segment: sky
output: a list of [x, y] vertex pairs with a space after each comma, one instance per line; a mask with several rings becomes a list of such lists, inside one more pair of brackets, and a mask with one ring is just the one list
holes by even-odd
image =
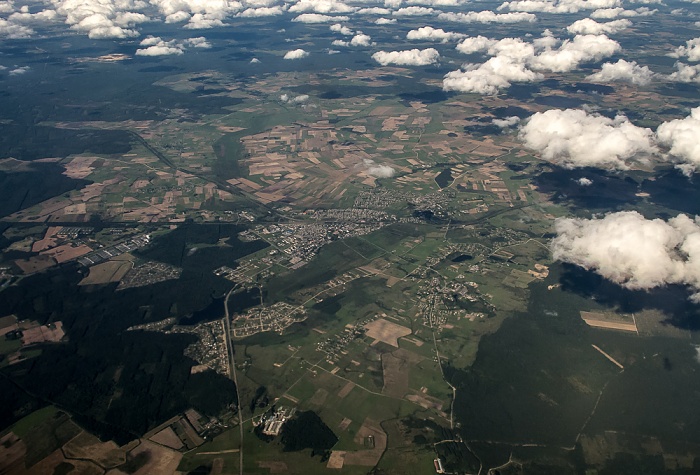
[[[506, 94], [513, 85], [534, 84], [566, 74], [578, 75], [579, 80], [640, 92], [700, 84], [700, 0], [515, 0], [495, 3], [460, 0], [387, 0], [383, 1], [295, 0], [50, 0], [38, 1], [0, 0], [0, 80], [18, 80], [33, 73], [30, 66], [14, 64], [2, 53], [4, 49], [36, 39], [57, 38], [80, 35], [105, 45], [116, 44], [135, 57], [182, 57], [218, 47], [225, 33], [253, 25], [276, 25], [268, 30], [279, 40], [277, 49], [264, 52], [292, 65], [334, 54], [362, 54], [377, 67], [439, 68], [444, 73], [435, 88], [451, 94], [490, 95]], [[700, 165], [700, 96], [670, 118], [653, 126], [633, 115], [621, 103], [618, 111], [600, 111], [586, 104], [575, 108], [552, 108], [523, 117], [496, 119], [494, 123], [547, 163], [567, 169], [592, 167], [614, 173], [661, 164], [674, 166], [692, 180]], [[700, 234], [696, 217], [681, 215], [664, 219], [648, 219], [636, 212], [620, 212], [584, 219], [559, 219], [555, 225], [557, 236], [552, 244], [555, 258], [587, 267], [626, 287], [646, 289], [672, 283], [683, 283], [693, 289], [694, 298], [700, 300]], [[371, 175], [390, 178], [394, 169], [375, 163], [365, 163]], [[281, 97], [284, 102], [305, 102], [309, 96]], [[591, 180], [584, 177], [578, 184], [589, 187]], [[249, 67], [262, 61], [257, 56]]]

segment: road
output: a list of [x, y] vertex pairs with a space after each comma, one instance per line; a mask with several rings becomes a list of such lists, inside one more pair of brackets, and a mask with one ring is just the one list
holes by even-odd
[[230, 317], [228, 303], [230, 297], [234, 291], [238, 288], [238, 283], [226, 294], [224, 302], [225, 314], [224, 320], [225, 338], [229, 361], [229, 377], [233, 380], [236, 387], [236, 391], [237, 411], [239, 422], [240, 439], [239, 446], [239, 461], [240, 475], [243, 475], [243, 457], [244, 453], [243, 448], [243, 423], [236, 369], [234, 348], [231, 339]]

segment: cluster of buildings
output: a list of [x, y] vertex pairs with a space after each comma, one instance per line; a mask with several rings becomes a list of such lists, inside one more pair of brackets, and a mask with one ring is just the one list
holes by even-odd
[[168, 280], [174, 280], [179, 278], [183, 269], [160, 262], [154, 261], [149, 261], [140, 266], [131, 269], [121, 280], [116, 290], [123, 290], [128, 288], [145, 286]]
[[234, 318], [232, 322], [232, 337], [241, 338], [253, 335], [257, 333], [268, 331], [274, 331], [281, 334], [285, 329], [294, 323], [304, 321], [307, 317], [307, 312], [303, 307], [293, 306], [284, 302], [279, 302], [270, 306], [262, 307], [256, 307], [249, 310], [244, 314]]
[[209, 322], [203, 323], [194, 326], [176, 326], [165, 333], [187, 333], [196, 335], [198, 337], [196, 342], [191, 344], [185, 349], [184, 354], [199, 363], [201, 369], [209, 368], [223, 375], [228, 375], [229, 371], [229, 361], [227, 351], [227, 346], [225, 329], [221, 320], [217, 320]]
[[121, 243], [105, 248], [100, 249], [89, 253], [79, 258], [78, 262], [85, 267], [89, 267], [143, 247], [149, 244], [151, 239], [149, 234], [142, 234]]
[[359, 338], [364, 338], [366, 331], [365, 326], [376, 317], [369, 317], [357, 322], [353, 325], [346, 326], [342, 332], [336, 334], [317, 344], [317, 350], [325, 353], [327, 362], [332, 364], [338, 361], [341, 355], [349, 343]]
[[292, 418], [296, 411], [296, 408], [288, 408], [284, 406], [276, 407], [274, 407], [269, 411], [260, 416], [260, 419], [254, 419], [253, 424], [255, 427], [262, 426], [262, 433], [265, 435], [274, 437], [280, 434], [282, 427], [288, 420]]
[[381, 228], [383, 224], [376, 223], [372, 224], [345, 222], [334, 222], [322, 223], [301, 223], [273, 224], [256, 228], [255, 232], [261, 238], [271, 243], [289, 258], [289, 268], [296, 269], [304, 265], [313, 257], [323, 245], [335, 240], [365, 235]]

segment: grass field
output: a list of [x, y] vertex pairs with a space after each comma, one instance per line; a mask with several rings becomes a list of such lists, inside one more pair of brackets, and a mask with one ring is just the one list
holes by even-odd
[[46, 421], [49, 421], [55, 417], [60, 411], [59, 409], [53, 406], [46, 406], [21, 419], [12, 426], [10, 430], [15, 433], [18, 437], [23, 438], [33, 429]]

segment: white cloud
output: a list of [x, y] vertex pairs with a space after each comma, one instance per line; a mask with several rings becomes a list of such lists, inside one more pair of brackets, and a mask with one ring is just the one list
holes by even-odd
[[615, 8], [608, 8], [598, 9], [594, 11], [590, 14], [590, 18], [597, 19], [614, 19], [619, 17], [626, 10], [620, 6]]
[[579, 178], [581, 179], [576, 180], [577, 184], [578, 184], [583, 187], [585, 187], [589, 186], [593, 184], [593, 182], [591, 179], [584, 177]]
[[680, 62], [676, 62], [675, 65], [677, 71], [669, 75], [668, 78], [673, 81], [688, 83], [700, 83], [700, 64], [694, 65], [690, 65]]
[[516, 116], [512, 116], [502, 119], [498, 119], [494, 118], [492, 121], [493, 124], [501, 128], [508, 128], [516, 125], [520, 122], [520, 118]]
[[26, 66], [21, 67], [15, 68], [9, 71], [9, 75], [12, 76], [22, 75], [27, 73], [30, 69], [30, 67]]
[[14, 3], [10, 0], [3, 0], [1, 1], [0, 2], [0, 13], [10, 13], [15, 11]]
[[283, 59], [288, 60], [292, 60], [304, 58], [309, 56], [309, 53], [302, 49], [298, 49], [289, 51], [284, 55]]
[[374, 7], [368, 8], [363, 8], [356, 11], [355, 13], [359, 15], [391, 15], [392, 10], [386, 8]]
[[374, 44], [371, 40], [370, 36], [358, 31], [356, 35], [352, 38], [350, 42], [350, 46], [369, 46]]
[[700, 61], [700, 37], [686, 41], [686, 46], [680, 46], [672, 53], [668, 55], [676, 58], [686, 57], [690, 61]]
[[393, 24], [397, 23], [397, 20], [394, 18], [388, 19], [390, 18], [378, 18], [374, 23], [378, 25], [386, 25]]
[[482, 94], [496, 94], [499, 90], [510, 86], [512, 82], [530, 82], [542, 79], [542, 75], [528, 69], [525, 64], [503, 55], [490, 58], [487, 62], [480, 65], [464, 65], [465, 71], [459, 70], [448, 73], [443, 80], [443, 90], [475, 93]]
[[139, 56], [155, 56], [182, 55], [187, 47], [203, 49], [207, 49], [212, 47], [205, 37], [195, 37], [186, 39], [182, 41], [172, 40], [166, 41], [160, 37], [150, 36], [143, 39], [139, 44], [142, 48], [138, 49], [135, 54]]
[[372, 55], [372, 58], [379, 63], [384, 66], [391, 64], [400, 65], [406, 65], [421, 66], [433, 64], [438, 61], [440, 56], [437, 50], [433, 48], [429, 48], [423, 50], [415, 49], [400, 51], [392, 51], [388, 52], [384, 51], [380, 51]]
[[464, 71], [460, 70], [449, 73], [443, 81], [443, 89], [448, 91], [452, 90], [485, 94], [495, 94], [502, 88], [510, 86], [512, 82], [531, 82], [544, 78], [537, 71], [546, 70], [558, 72], [566, 72], [578, 67], [581, 62], [601, 59], [612, 54], [620, 48], [618, 43], [603, 35], [578, 35], [572, 40], [566, 40], [557, 47], [559, 41], [547, 30], [541, 38], [534, 39], [532, 43], [528, 43], [519, 38], [506, 38], [497, 40], [481, 36], [465, 38], [455, 48], [465, 54], [484, 52], [493, 57], [480, 66], [471, 64], [463, 66]]
[[8, 18], [9, 22], [20, 23], [37, 23], [54, 21], [58, 16], [55, 10], [45, 10], [35, 13], [30, 13], [25, 5], [19, 12], [12, 13]]
[[546, 50], [536, 56], [532, 61], [532, 65], [535, 69], [546, 70], [554, 72], [565, 72], [570, 71], [578, 67], [582, 62], [591, 61], [598, 61], [613, 54], [621, 49], [619, 44], [605, 35], [576, 35], [573, 40], [565, 40], [558, 49]]
[[116, 14], [114, 21], [115, 24], [122, 27], [133, 27], [139, 24], [151, 21], [149, 17], [141, 13], [133, 12], [120, 12]]
[[417, 6], [411, 6], [402, 8], [393, 12], [392, 15], [397, 16], [402, 16], [406, 17], [411, 16], [427, 16], [432, 15], [437, 12], [435, 9]]
[[496, 23], [507, 24], [523, 22], [534, 22], [538, 19], [533, 13], [515, 12], [502, 14], [498, 14], [491, 11], [481, 11], [479, 12], [457, 13], [451, 12], [438, 14], [438, 19], [449, 21], [464, 23]]
[[279, 0], [242, 0], [243, 6], [247, 8], [253, 8], [270, 7], [275, 5]]
[[682, 119], [678, 119], [663, 123], [657, 128], [657, 136], [659, 143], [668, 147], [670, 155], [683, 162], [679, 167], [687, 174], [692, 173], [700, 164], [700, 106], [691, 111], [690, 115]]
[[469, 54], [479, 52], [484, 52], [498, 43], [498, 40], [491, 39], [480, 35], [475, 37], [469, 37], [460, 42], [456, 47], [457, 50], [465, 54]]
[[159, 45], [155, 45], [142, 49], [138, 49], [135, 54], [141, 56], [154, 56], [177, 55], [181, 55], [185, 52], [180, 48], [175, 46]]
[[557, 237], [552, 240], [553, 255], [555, 259], [571, 263], [592, 271], [626, 288], [636, 290], [646, 290], [673, 284], [686, 284], [695, 292], [691, 298], [695, 301], [700, 300], [700, 227], [698, 221], [681, 214], [666, 221], [659, 219], [648, 220], [634, 210], [609, 214], [601, 219], [558, 218], [555, 222]]
[[425, 26], [414, 30], [410, 30], [407, 34], [406, 38], [409, 40], [422, 40], [439, 41], [443, 43], [463, 38], [467, 36], [461, 33], [447, 32], [442, 29], [436, 29], [430, 26]]
[[282, 6], [274, 6], [272, 7], [267, 7], [249, 8], [241, 12], [236, 15], [237, 17], [250, 18], [257, 18], [275, 16], [281, 15], [285, 12]]
[[286, 103], [290, 103], [295, 104], [302, 103], [306, 102], [309, 98], [309, 95], [300, 95], [293, 97], [291, 97], [287, 94], [282, 94], [280, 97], [280, 101]]
[[333, 0], [299, 0], [298, 2], [289, 7], [289, 11], [295, 13], [300, 13], [309, 12], [326, 14], [329, 13], [347, 13], [354, 12], [356, 9], [347, 5], [341, 1]]
[[412, 5], [438, 6], [439, 7], [452, 7], [466, 5], [472, 2], [470, 0], [407, 0], [406, 3]]
[[339, 23], [335, 23], [337, 24], [332, 25], [329, 27], [331, 31], [340, 33], [341, 34], [345, 36], [352, 36], [354, 33], [352, 29]]
[[557, 13], [576, 13], [582, 10], [594, 10], [604, 8], [611, 8], [620, 6], [622, 0], [515, 0], [505, 2], [498, 7], [498, 10], [502, 10], [507, 9], [511, 11], [532, 12]]
[[165, 23], [178, 23], [182, 22], [187, 21], [189, 20], [191, 16], [189, 13], [182, 11], [178, 11], [174, 13], [166, 16], [165, 21]]
[[586, 18], [577, 21], [570, 25], [567, 29], [568, 32], [574, 34], [592, 35], [607, 34], [614, 34], [629, 28], [633, 23], [627, 19], [621, 19], [603, 23], [600, 23], [590, 18]]
[[395, 169], [389, 166], [385, 165], [376, 164], [374, 160], [364, 159], [364, 164], [367, 168], [366, 173], [371, 176], [378, 178], [389, 178], [395, 176]]
[[[231, 0], [148, 0], [150, 4], [155, 5], [163, 15], [168, 16], [176, 14], [181, 17], [178, 12], [183, 12], [193, 16], [198, 15], [194, 23], [210, 23], [214, 20], [224, 20], [229, 16], [243, 9], [243, 5], [239, 1]], [[78, 1], [76, 0], [63, 0], [66, 1]]]
[[212, 47], [205, 37], [195, 37], [184, 40], [184, 44], [195, 48], [208, 49]]
[[27, 26], [15, 24], [4, 19], [0, 18], [0, 38], [13, 39], [21, 39], [28, 38], [32, 37], [35, 33], [35, 31]]
[[621, 7], [614, 8], [604, 8], [596, 10], [589, 16], [594, 19], [614, 19], [620, 17], [636, 17], [651, 16], [658, 12], [656, 9], [652, 10], [647, 7], [641, 7], [634, 10], [627, 10]]
[[191, 17], [186, 25], [184, 25], [184, 28], [189, 29], [209, 29], [217, 27], [221, 27], [224, 25], [223, 21], [219, 18], [213, 17], [209, 15], [200, 13], [195, 13]]
[[535, 49], [533, 45], [525, 42], [518, 38], [505, 38], [501, 40], [496, 40], [480, 36], [465, 39], [456, 46], [456, 49], [461, 52], [467, 54], [478, 52], [486, 52], [492, 56], [502, 56], [522, 62], [529, 61], [535, 56]]
[[332, 22], [343, 21], [348, 21], [350, 17], [344, 16], [336, 16], [326, 15], [314, 13], [304, 13], [294, 18], [292, 21], [310, 24], [328, 23]]
[[633, 161], [643, 161], [657, 150], [654, 144], [652, 130], [635, 126], [626, 117], [619, 115], [613, 119], [595, 114], [588, 114], [585, 110], [571, 109], [561, 110], [553, 109], [542, 113], [534, 113], [520, 128], [519, 137], [525, 146], [540, 153], [543, 159], [567, 168], [587, 167], [589, 166], [610, 169], [628, 169]]
[[646, 66], [641, 66], [633, 61], [629, 62], [621, 58], [617, 63], [603, 63], [601, 71], [590, 75], [585, 79], [592, 81], [599, 82], [626, 82], [635, 85], [644, 86], [649, 84], [657, 75]]
[[250, 61], [251, 64], [258, 64], [262, 62], [257, 58], [252, 58]]

